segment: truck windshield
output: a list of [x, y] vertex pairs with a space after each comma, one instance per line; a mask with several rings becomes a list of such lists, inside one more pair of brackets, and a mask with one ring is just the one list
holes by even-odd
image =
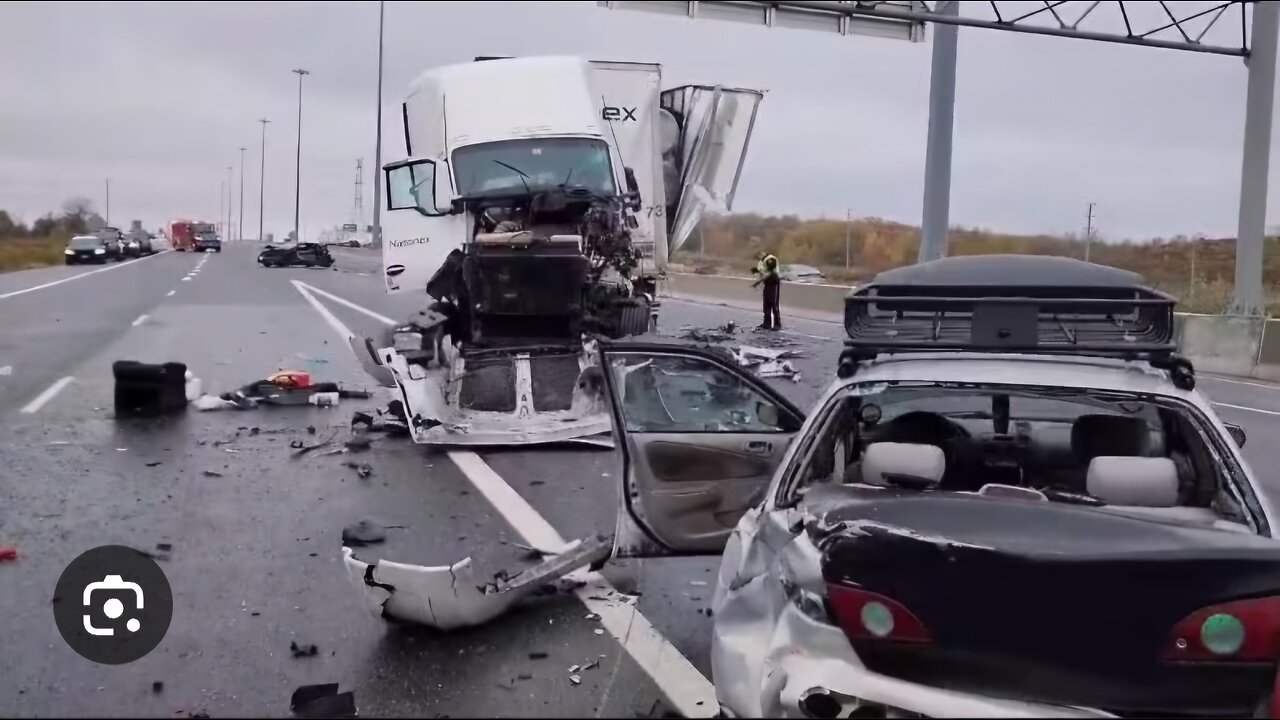
[[612, 196], [616, 193], [607, 144], [601, 140], [586, 138], [548, 138], [544, 139], [511, 140], [466, 146], [453, 151], [453, 162], [460, 193], [463, 197], [499, 196], [517, 193], [546, 191], [561, 186], [584, 188], [601, 195]]

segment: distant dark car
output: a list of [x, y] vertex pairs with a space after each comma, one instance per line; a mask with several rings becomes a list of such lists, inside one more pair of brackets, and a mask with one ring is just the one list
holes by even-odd
[[198, 252], [206, 252], [211, 251], [221, 253], [221, 241], [215, 233], [199, 233], [195, 239], [195, 250]]
[[286, 247], [276, 247], [268, 244], [260, 253], [258, 257], [258, 262], [265, 267], [304, 266], [309, 267], [331, 267], [335, 262], [326, 245], [318, 243], [300, 243]]
[[105, 239], [96, 235], [81, 235], [71, 238], [65, 250], [65, 263], [69, 265], [76, 264], [93, 263], [102, 264], [112, 260], [118, 261], [124, 258], [119, 243]]

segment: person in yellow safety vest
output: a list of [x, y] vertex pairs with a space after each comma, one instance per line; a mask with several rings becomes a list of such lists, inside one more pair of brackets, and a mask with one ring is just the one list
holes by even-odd
[[763, 310], [764, 316], [762, 324], [756, 329], [771, 330], [777, 331], [781, 329], [780, 309], [780, 287], [781, 281], [778, 270], [778, 260], [773, 254], [762, 251], [756, 254], [757, 266], [751, 271], [758, 276], [752, 286], [753, 288], [763, 283]]

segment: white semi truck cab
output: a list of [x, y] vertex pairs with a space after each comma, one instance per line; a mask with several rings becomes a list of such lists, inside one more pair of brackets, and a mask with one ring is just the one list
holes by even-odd
[[[504, 444], [562, 439], [565, 433], [608, 432], [608, 417], [584, 397], [595, 355], [586, 351], [592, 337], [616, 338], [648, 332], [656, 321], [658, 277], [705, 212], [731, 208], [762, 91], [691, 85], [662, 91], [659, 64], [594, 62], [575, 57], [477, 58], [475, 62], [426, 70], [413, 84], [402, 106], [406, 158], [384, 166], [387, 210], [382, 221], [384, 276], [389, 293], [425, 291], [435, 302], [380, 343], [363, 340], [366, 368], [402, 390], [416, 441], [443, 444]], [[557, 438], [533, 429], [540, 418], [555, 424]], [[440, 387], [410, 391], [421, 382]]]

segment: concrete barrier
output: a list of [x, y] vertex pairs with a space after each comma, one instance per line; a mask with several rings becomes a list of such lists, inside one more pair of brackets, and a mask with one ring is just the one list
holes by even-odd
[[[1177, 313], [1175, 335], [1182, 352], [1202, 371], [1280, 381], [1280, 321], [1252, 317]], [[756, 306], [760, 305], [760, 290], [751, 288], [752, 278], [677, 273], [667, 275], [666, 291], [677, 297], [702, 298]], [[842, 316], [844, 298], [853, 288], [849, 286], [784, 283], [780, 298], [785, 311], [808, 311], [825, 315]]]

